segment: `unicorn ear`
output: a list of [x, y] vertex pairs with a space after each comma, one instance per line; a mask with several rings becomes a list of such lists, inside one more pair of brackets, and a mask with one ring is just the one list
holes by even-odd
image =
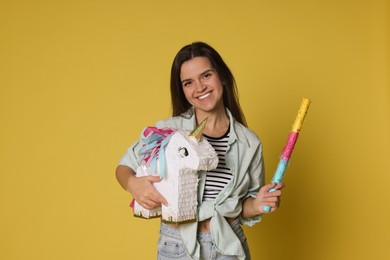
[[200, 124], [196, 126], [194, 130], [190, 132], [188, 136], [192, 136], [195, 137], [198, 142], [199, 142], [202, 136], [203, 131], [207, 122], [207, 116]]

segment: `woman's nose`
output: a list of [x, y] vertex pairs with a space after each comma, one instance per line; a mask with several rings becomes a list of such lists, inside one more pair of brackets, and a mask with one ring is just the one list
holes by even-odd
[[198, 91], [202, 91], [206, 88], [205, 84], [200, 81], [197, 81], [196, 84], [196, 88]]

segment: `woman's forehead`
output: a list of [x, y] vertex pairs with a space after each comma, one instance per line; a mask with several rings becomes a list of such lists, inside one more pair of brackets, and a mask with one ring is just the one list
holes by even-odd
[[189, 77], [189, 78], [200, 75], [201, 74], [205, 71], [213, 68], [208, 58], [204, 57], [195, 57], [183, 63], [181, 67], [180, 75], [181, 79], [183, 79]]

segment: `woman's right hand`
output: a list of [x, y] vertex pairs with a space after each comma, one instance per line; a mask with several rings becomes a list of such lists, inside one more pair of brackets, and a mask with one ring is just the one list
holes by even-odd
[[162, 196], [155, 188], [153, 185], [154, 182], [160, 182], [160, 176], [151, 176], [137, 177], [133, 175], [128, 178], [127, 186], [127, 190], [131, 193], [133, 197], [140, 205], [146, 209], [152, 209], [163, 204], [168, 207], [167, 201]]
[[116, 177], [121, 186], [126, 190], [131, 193], [133, 197], [140, 205], [146, 209], [151, 209], [163, 204], [167, 206], [168, 204], [164, 197], [157, 191], [153, 185], [154, 182], [160, 182], [160, 176], [154, 176], [136, 177], [134, 171], [130, 168], [123, 165], [119, 165], [116, 170]]

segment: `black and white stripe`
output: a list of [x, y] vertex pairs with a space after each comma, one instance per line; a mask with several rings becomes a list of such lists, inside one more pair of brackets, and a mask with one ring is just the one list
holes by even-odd
[[212, 146], [215, 150], [218, 155], [219, 161], [217, 168], [206, 173], [206, 179], [203, 197], [203, 201], [210, 200], [214, 200], [218, 196], [221, 191], [228, 183], [231, 180], [232, 176], [231, 170], [227, 167], [225, 159], [225, 155], [227, 150], [228, 145], [229, 133], [229, 129], [228, 132], [223, 136], [219, 138], [215, 138], [204, 135], [207, 140]]

